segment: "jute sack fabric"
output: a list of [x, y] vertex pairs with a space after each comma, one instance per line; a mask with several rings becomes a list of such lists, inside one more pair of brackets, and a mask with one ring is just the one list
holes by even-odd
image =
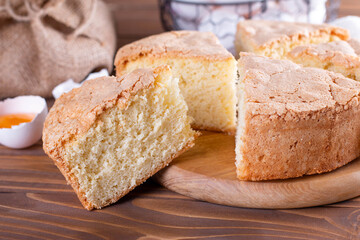
[[116, 41], [116, 36], [112, 17], [104, 2], [98, 0], [0, 0], [0, 98], [11, 97], [19, 95], [38, 95], [50, 98], [52, 89], [58, 84], [70, 78], [77, 82], [81, 81], [93, 70], [106, 67], [110, 72], [112, 68]]

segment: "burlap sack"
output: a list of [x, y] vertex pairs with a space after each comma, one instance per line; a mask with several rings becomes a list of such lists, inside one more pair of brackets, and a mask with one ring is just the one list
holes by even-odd
[[0, 0], [0, 98], [31, 94], [47, 97], [51, 96], [51, 90], [58, 84], [70, 78], [78, 82], [85, 78], [93, 70], [105, 67], [111, 72], [116, 41], [115, 31], [111, 15], [105, 4], [99, 0]]

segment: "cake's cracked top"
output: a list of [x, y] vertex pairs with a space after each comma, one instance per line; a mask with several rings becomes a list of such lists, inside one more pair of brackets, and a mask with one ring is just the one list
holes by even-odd
[[340, 111], [345, 110], [353, 105], [359, 105], [360, 83], [344, 77], [340, 74], [333, 73], [325, 70], [313, 68], [303, 68], [296, 64], [286, 60], [276, 60], [243, 52], [239, 61], [240, 76], [241, 74], [242, 91], [245, 91], [247, 110], [253, 115], [264, 115], [289, 119], [310, 118], [315, 112], [330, 111]]
[[349, 41], [348, 39], [348, 44], [352, 47], [357, 55], [360, 55], [360, 40], [354, 39], [350, 39]]
[[345, 41], [335, 41], [333, 42], [307, 45], [295, 47], [292, 51], [289, 52], [288, 56], [291, 58], [298, 58], [302, 59], [303, 56], [309, 56], [314, 57], [318, 59], [323, 62], [331, 62], [337, 65], [343, 66], [347, 68], [356, 67], [360, 66], [360, 57], [356, 53], [356, 51], [352, 45]]
[[72, 137], [76, 135], [85, 133], [96, 120], [99, 115], [106, 110], [116, 105], [121, 108], [126, 108], [131, 97], [142, 89], [148, 88], [154, 83], [156, 74], [164, 68], [169, 69], [168, 67], [159, 67], [154, 72], [149, 69], [139, 69], [121, 77], [103, 77], [87, 81], [79, 88], [74, 89], [67, 93], [63, 94], [60, 98], [56, 100], [47, 117], [44, 125], [43, 136], [43, 147], [45, 152], [54, 160], [60, 160], [62, 149], [65, 143], [71, 141]]
[[305, 49], [310, 53], [314, 54], [315, 55], [323, 55], [327, 54], [328, 55], [334, 52], [340, 52], [346, 55], [354, 56], [358, 56], [357, 55], [354, 49], [348, 42], [344, 41], [334, 41], [334, 42], [315, 44], [307, 45], [303, 46], [299, 46], [295, 48], [291, 51], [291, 54], [296, 54], [300, 52]]
[[160, 57], [164, 56], [179, 57], [188, 57], [219, 60], [233, 58], [232, 54], [227, 51], [220, 43], [216, 36], [210, 32], [186, 31], [173, 31], [151, 36], [134, 42], [124, 46], [118, 50], [115, 60], [115, 66], [122, 65], [129, 61], [133, 61], [143, 56]]
[[237, 26], [238, 30], [245, 34], [247, 38], [250, 38], [253, 44], [258, 47], [265, 47], [277, 41], [291, 41], [292, 37], [299, 35], [307, 37], [311, 37], [312, 34], [317, 31], [321, 31], [322, 33], [327, 34], [335, 35], [342, 40], [348, 40], [349, 36], [348, 31], [344, 29], [337, 27], [325, 24], [317, 24], [286, 22], [280, 21], [258, 20], [246, 20], [244, 21], [240, 21]]

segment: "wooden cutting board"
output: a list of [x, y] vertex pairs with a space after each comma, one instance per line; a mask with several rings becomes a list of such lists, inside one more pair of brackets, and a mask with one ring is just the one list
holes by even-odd
[[347, 165], [329, 173], [309, 176], [294, 179], [256, 182], [241, 181], [237, 180], [235, 170], [235, 155], [234, 151], [235, 143], [234, 136], [230, 136], [218, 133], [207, 132], [203, 132], [203, 135], [197, 139], [196, 144], [193, 148], [176, 159], [167, 167], [154, 176], [157, 181], [168, 189], [193, 198], [214, 203], [233, 206], [256, 208], [267, 208], [271, 209], [286, 208], [295, 208], [315, 206], [333, 203], [349, 199], [360, 195], [360, 159], [355, 160]]

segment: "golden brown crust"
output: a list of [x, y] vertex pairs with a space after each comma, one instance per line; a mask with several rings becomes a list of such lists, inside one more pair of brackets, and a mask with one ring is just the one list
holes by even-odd
[[139, 69], [132, 72], [119, 78], [111, 77], [103, 77], [87, 81], [80, 88], [74, 89], [68, 93], [64, 94], [56, 100], [45, 121], [43, 132], [43, 149], [53, 160], [68, 182], [73, 187], [81, 202], [86, 209], [91, 209], [95, 207], [86, 199], [85, 194], [81, 189], [75, 176], [70, 170], [63, 159], [64, 151], [64, 146], [71, 141], [74, 136], [84, 134], [96, 121], [98, 116], [107, 109], [116, 105], [120, 108], [124, 109], [132, 97], [140, 90], [151, 87], [154, 83], [156, 74], [164, 68], [169, 69], [166, 65], [153, 70], [147, 69]]
[[349, 69], [356, 68], [360, 68], [360, 57], [356, 53], [355, 49], [346, 41], [333, 41], [333, 42], [318, 44], [314, 44], [295, 47], [293, 50], [288, 53], [288, 58], [296, 62], [300, 63], [307, 60], [307, 58], [315, 59], [318, 61], [329, 64], [330, 63], [334, 65]]
[[[242, 71], [242, 85], [245, 102], [242, 106], [241, 120], [242, 128], [242, 135], [238, 135], [242, 141], [237, 141], [237, 174], [239, 179], [256, 181], [260, 180], [283, 179], [331, 171], [352, 161], [360, 155], [360, 103], [360, 83], [331, 72], [320, 69], [304, 68], [285, 60], [275, 60], [250, 54], [243, 54], [239, 61], [239, 67]], [[272, 65], [279, 65], [276, 71]]]
[[124, 46], [118, 50], [114, 63], [116, 67], [117, 75], [121, 73], [127, 63], [138, 59], [145, 56], [154, 58], [167, 57], [192, 58], [201, 58], [209, 60], [223, 60], [233, 58], [232, 54], [227, 51], [219, 42], [215, 35], [210, 32], [186, 31], [171, 31], [148, 37], [134, 42]]
[[44, 125], [43, 136], [43, 147], [46, 153], [54, 159], [58, 159], [61, 155], [60, 151], [65, 143], [70, 141], [73, 136], [82, 134], [86, 132], [96, 120], [99, 115], [107, 109], [115, 105], [123, 109], [126, 108], [127, 104], [132, 96], [142, 89], [151, 87], [155, 79], [153, 72], [149, 69], [139, 69], [128, 74], [118, 78], [112, 77], [104, 77], [91, 80], [85, 82], [82, 87], [74, 89], [68, 93], [63, 94], [60, 98], [56, 100], [54, 105], [49, 112]]
[[[334, 107], [336, 103], [342, 105], [346, 105], [355, 96], [360, 92], [360, 83], [351, 79], [346, 78], [342, 75], [321, 69], [313, 68], [304, 68], [287, 60], [277, 60], [242, 52], [239, 62], [242, 68], [246, 69], [246, 73], [245, 90], [248, 94], [248, 105], [251, 105], [252, 114], [283, 116], [287, 119], [300, 117], [305, 119], [309, 114]], [[288, 114], [292, 111], [295, 115]]]
[[336, 36], [342, 40], [349, 40], [349, 34], [347, 30], [341, 28], [326, 24], [312, 24], [306, 23], [277, 21], [261, 20], [246, 20], [244, 21], [240, 21], [237, 26], [237, 30], [242, 34], [244, 38], [250, 39], [252, 44], [253, 48], [264, 48], [271, 47], [276, 43], [286, 41], [291, 41], [295, 39], [310, 38], [316, 35], [328, 34], [329, 35]]
[[348, 41], [348, 42], [350, 45], [354, 50], [356, 54], [360, 56], [360, 41], [355, 39], [351, 39], [349, 40]]
[[[257, 127], [262, 118], [254, 119], [248, 128], [248, 132], [256, 130], [258, 134], [254, 133], [248, 136], [249, 141], [246, 144], [248, 150], [243, 160], [246, 162], [246, 167], [237, 168], [237, 173], [238, 179], [243, 180], [257, 181], [283, 179], [300, 177], [306, 175], [320, 174], [332, 171], [356, 159], [360, 154], [359, 146], [360, 142], [358, 137], [360, 132], [360, 126], [359, 122], [352, 123], [352, 119], [360, 119], [359, 96], [347, 110], [339, 113], [332, 111], [325, 112], [317, 115], [317, 119], [310, 119], [302, 121], [304, 123], [298, 123], [286, 121], [282, 119], [264, 124], [259, 128]], [[266, 146], [267, 150], [255, 153], [253, 147]], [[276, 137], [272, 140], [278, 143], [269, 141], [273, 136], [265, 132], [281, 136], [282, 141]], [[267, 156], [264, 152], [268, 152], [272, 157]], [[324, 121], [318, 122], [318, 119], [327, 119]], [[258, 139], [257, 145], [253, 140]], [[272, 130], [277, 127], [279, 130]]]

